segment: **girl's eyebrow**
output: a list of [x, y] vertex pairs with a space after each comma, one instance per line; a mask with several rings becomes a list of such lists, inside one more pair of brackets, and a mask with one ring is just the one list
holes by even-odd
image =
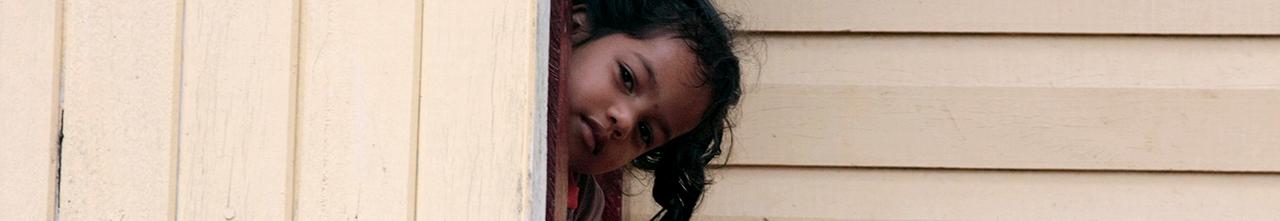
[[633, 51], [633, 55], [639, 59], [648, 76], [648, 79], [653, 88], [658, 88], [658, 83], [656, 79], [656, 73], [654, 73], [654, 69], [649, 60], [644, 56], [638, 52]]

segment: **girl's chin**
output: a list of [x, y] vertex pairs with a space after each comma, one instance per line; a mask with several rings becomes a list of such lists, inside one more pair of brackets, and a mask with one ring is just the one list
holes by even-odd
[[575, 173], [589, 175], [598, 175], [607, 173], [616, 170], [624, 168], [625, 164], [623, 165], [615, 166], [612, 164], [604, 162], [590, 162], [590, 163], [579, 165], [571, 165], [571, 171]]
[[572, 153], [570, 154], [568, 162], [571, 172], [582, 174], [588, 174], [594, 166], [594, 157], [587, 151], [582, 149], [584, 146], [575, 146]]
[[579, 167], [571, 167], [570, 171], [574, 174], [593, 175], [597, 175], [602, 174], [609, 171], [600, 171], [597, 169], [593, 167], [584, 165], [585, 166]]
[[570, 171], [577, 174], [594, 175], [600, 174], [600, 166], [598, 165], [590, 159], [586, 159], [582, 161], [570, 162]]

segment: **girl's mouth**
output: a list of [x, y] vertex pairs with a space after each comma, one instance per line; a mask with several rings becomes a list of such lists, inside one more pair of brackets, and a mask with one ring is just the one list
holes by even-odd
[[603, 139], [600, 135], [600, 131], [602, 130], [601, 126], [596, 122], [590, 118], [585, 116], [581, 116], [582, 128], [582, 134], [584, 142], [590, 149], [592, 155], [598, 155], [601, 150], [600, 145], [604, 144], [603, 143]]

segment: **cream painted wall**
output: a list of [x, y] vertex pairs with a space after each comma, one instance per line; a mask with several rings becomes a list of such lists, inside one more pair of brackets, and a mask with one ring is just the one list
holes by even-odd
[[[729, 167], [712, 171], [717, 183], [711, 187], [697, 215], [702, 220], [1271, 220], [1280, 215], [1280, 164], [1276, 163], [1280, 141], [1280, 35], [1280, 1], [1112, 1], [990, 0], [962, 1], [822, 0], [721, 0], [720, 7], [740, 17], [747, 47], [747, 95], [740, 109], [740, 122]], [[631, 181], [627, 218], [644, 221], [656, 211], [642, 180]]]
[[[728, 168], [713, 171], [716, 179], [698, 215], [703, 220], [1070, 220], [1091, 219], [1156, 220], [1266, 220], [1280, 216], [1280, 165], [1273, 162], [1280, 139], [1280, 62], [1280, 3], [1263, 0], [1211, 1], [1024, 1], [722, 0], [725, 10], [743, 17], [745, 37], [755, 49], [748, 56], [748, 95], [742, 107], [737, 146]], [[536, 219], [543, 210], [534, 206], [538, 141], [538, 97], [535, 2], [439, 0], [368, 2], [332, 0], [273, 1], [139, 0], [124, 2], [0, 0], [0, 118], [0, 159], [11, 164], [0, 171], [0, 216], [17, 220], [168, 220], [172, 219], [261, 220], [507, 220]], [[639, 184], [627, 205], [627, 218], [647, 218], [655, 210]]]
[[544, 168], [545, 140], [535, 131], [546, 120], [535, 115], [547, 102], [537, 97], [538, 88], [546, 89], [546, 80], [538, 77], [537, 26], [537, 1], [445, 0], [352, 1], [348, 0], [240, 1], [191, 0], [67, 1], [0, 0], [0, 124], [0, 157], [7, 165], [0, 168], [0, 218], [13, 220], [544, 220], [537, 184], [545, 181]]
[[0, 126], [0, 161], [5, 165], [0, 167], [0, 216], [16, 220], [44, 220], [52, 217], [55, 209], [54, 194], [56, 181], [54, 176], [57, 169], [57, 139], [60, 117], [59, 96], [60, 80], [58, 72], [61, 55], [61, 39], [59, 3], [47, 1], [0, 1]]

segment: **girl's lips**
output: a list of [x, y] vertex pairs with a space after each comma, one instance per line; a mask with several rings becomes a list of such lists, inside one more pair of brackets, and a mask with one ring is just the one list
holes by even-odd
[[596, 122], [590, 118], [582, 115], [581, 120], [583, 129], [582, 130], [582, 134], [584, 142], [590, 149], [592, 155], [598, 155], [600, 151], [600, 146], [603, 142], [602, 136], [600, 136], [601, 126]]
[[590, 150], [594, 155], [596, 143], [594, 137], [594, 132], [587, 122], [583, 118], [582, 127], [582, 138], [587, 147], [591, 148]]

